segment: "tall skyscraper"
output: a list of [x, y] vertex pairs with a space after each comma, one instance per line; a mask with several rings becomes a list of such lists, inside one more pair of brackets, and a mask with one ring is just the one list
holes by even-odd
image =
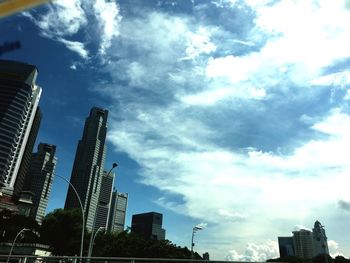
[[111, 198], [114, 181], [115, 176], [114, 173], [109, 173], [105, 171], [103, 173], [99, 198], [97, 209], [95, 226], [94, 229], [96, 230], [101, 227], [103, 227], [107, 229], [108, 218], [110, 207]]
[[314, 257], [313, 233], [310, 231], [305, 229], [301, 229], [298, 231], [293, 231], [293, 241], [295, 252], [295, 256], [307, 259], [310, 259]]
[[32, 156], [33, 149], [39, 129], [42, 117], [42, 114], [39, 106], [38, 106], [34, 119], [25, 149], [21, 162], [17, 176], [14, 187], [13, 198], [17, 203], [18, 199], [22, 194], [22, 190], [27, 174], [28, 174]]
[[146, 239], [150, 239], [163, 240], [165, 239], [165, 231], [162, 227], [162, 214], [154, 212], [150, 212], [148, 213], [138, 214], [132, 216], [132, 221], [131, 232], [134, 233], [138, 234]]
[[[78, 143], [70, 182], [76, 189], [84, 207], [87, 229], [91, 231], [92, 229], [97, 207], [100, 191], [102, 176], [104, 168], [106, 149], [105, 144], [107, 129], [107, 123], [108, 111], [97, 107], [93, 107], [90, 112], [90, 116], [86, 119], [82, 138]], [[80, 208], [77, 198], [73, 190], [69, 187], [65, 204], [65, 208]]]
[[329, 254], [327, 239], [324, 228], [319, 221], [317, 221], [314, 223], [313, 234], [313, 239], [315, 256], [322, 254]]
[[110, 232], [115, 232], [119, 233], [125, 230], [125, 226], [126, 211], [127, 207], [128, 195], [127, 193], [122, 193], [114, 190], [112, 194], [110, 211], [109, 212], [109, 218], [107, 227], [107, 231]]
[[41, 94], [41, 88], [36, 85], [36, 79], [38, 72], [35, 66], [25, 64], [17, 62], [0, 60], [0, 185], [2, 193], [9, 196], [18, 195], [21, 191], [25, 175], [28, 168], [28, 162], [22, 162], [22, 159], [30, 156], [37, 132], [40, 121], [40, 113], [38, 113], [38, 105]]
[[30, 216], [36, 219], [37, 223], [41, 223], [44, 217], [48, 202], [52, 186], [54, 176], [54, 172], [57, 161], [57, 158], [55, 157], [56, 147], [55, 145], [40, 143], [38, 146], [38, 152], [32, 154], [31, 163], [28, 175], [27, 175], [23, 189], [25, 191], [32, 192], [33, 194], [32, 200], [33, 206], [30, 212]]

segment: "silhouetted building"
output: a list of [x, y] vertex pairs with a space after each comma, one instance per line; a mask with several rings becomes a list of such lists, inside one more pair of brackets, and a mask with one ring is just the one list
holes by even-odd
[[314, 256], [316, 256], [322, 254], [328, 254], [329, 256], [329, 251], [328, 246], [327, 239], [324, 228], [319, 221], [317, 221], [314, 223], [313, 234], [314, 252], [315, 252]]
[[[57, 159], [55, 156], [56, 150], [56, 146], [44, 143], [40, 143], [38, 146], [38, 151], [32, 154], [31, 162], [28, 175], [27, 175], [23, 189], [26, 191], [25, 193], [27, 196], [29, 191], [33, 194], [32, 199], [33, 206], [29, 214], [40, 224], [44, 218], [49, 198], [51, 192], [54, 175], [54, 172], [57, 161]], [[20, 199], [22, 202], [27, 199], [22, 194]]]
[[126, 193], [122, 193], [114, 190], [112, 194], [110, 211], [109, 216], [107, 231], [120, 233], [120, 232], [124, 231], [125, 227], [126, 210], [127, 208], [128, 194]]
[[99, 200], [97, 208], [95, 227], [94, 229], [96, 230], [101, 227], [107, 228], [109, 214], [111, 199], [112, 192], [114, 183], [114, 179], [115, 177], [114, 173], [109, 173], [109, 174], [105, 171], [104, 170], [102, 178], [100, 191]]
[[278, 237], [278, 241], [279, 247], [280, 258], [286, 257], [293, 256], [295, 255], [294, 250], [293, 237]]
[[205, 252], [202, 257], [203, 257], [203, 260], [210, 260], [210, 257], [208, 252]]
[[314, 254], [313, 234], [311, 231], [305, 229], [301, 229], [298, 231], [293, 231], [293, 243], [295, 251], [295, 256], [307, 259], [309, 259], [313, 258], [315, 253]]
[[[101, 183], [105, 160], [106, 149], [105, 144], [107, 129], [107, 123], [108, 111], [97, 107], [93, 107], [88, 118], [86, 119], [82, 139], [79, 140], [74, 162], [70, 183], [75, 187], [83, 204], [86, 218], [86, 226], [89, 231], [92, 230], [100, 193]], [[65, 208], [80, 208], [80, 206], [74, 191], [69, 187], [65, 204]]]
[[131, 232], [134, 233], [138, 234], [146, 239], [150, 239], [163, 240], [165, 239], [165, 231], [162, 227], [162, 214], [154, 212], [150, 212], [148, 213], [138, 214], [132, 216], [132, 221]]
[[17, 62], [0, 60], [0, 187], [3, 194], [17, 198], [22, 190], [23, 182], [29, 166], [29, 161], [40, 124], [41, 115], [38, 109], [38, 105], [41, 94], [41, 88], [37, 86], [35, 82], [38, 72], [35, 66]]

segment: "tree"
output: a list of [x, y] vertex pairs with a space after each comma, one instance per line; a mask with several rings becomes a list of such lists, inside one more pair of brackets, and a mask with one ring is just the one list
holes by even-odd
[[33, 231], [31, 232], [27, 231], [21, 240], [23, 242], [37, 242], [39, 238], [37, 234], [35, 234], [39, 232], [40, 227], [34, 218], [29, 217], [22, 215], [17, 214], [9, 210], [6, 209], [0, 212], [0, 242], [12, 242], [19, 231], [25, 228]]
[[82, 225], [81, 211], [78, 209], [57, 209], [45, 216], [42, 223], [41, 230], [41, 240], [44, 244], [48, 244], [52, 250], [54, 255], [78, 255], [80, 248]]
[[[127, 233], [127, 230], [118, 235], [114, 233], [100, 233], [96, 238], [96, 243], [93, 252], [93, 256], [125, 257], [148, 258], [168, 258], [187, 259], [191, 257], [191, 254], [188, 248], [184, 248], [174, 245], [171, 241], [167, 240], [147, 240], [139, 236], [132, 233]], [[195, 258], [202, 258], [197, 254], [195, 254]]]
[[345, 257], [339, 255], [335, 257], [334, 262], [335, 263], [350, 263], [350, 260], [345, 258]]

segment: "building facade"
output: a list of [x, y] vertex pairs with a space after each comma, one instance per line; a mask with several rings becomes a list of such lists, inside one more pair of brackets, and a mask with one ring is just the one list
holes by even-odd
[[[21, 192], [25, 175], [28, 168], [28, 163], [21, 167], [22, 159], [26, 156], [30, 156], [34, 143], [27, 143], [35, 140], [37, 133], [37, 129], [31, 133], [32, 127], [40, 123], [40, 114], [37, 113], [39, 100], [41, 95], [41, 88], [36, 85], [36, 80], [38, 72], [35, 66], [25, 64], [17, 62], [0, 60], [0, 181], [1, 193], [5, 195], [12, 196]], [[17, 185], [15, 186], [17, 180]]]
[[[76, 189], [84, 207], [87, 229], [91, 231], [93, 227], [96, 212], [99, 198], [102, 178], [104, 168], [106, 149], [105, 144], [107, 129], [107, 123], [108, 111], [97, 107], [93, 107], [90, 112], [90, 115], [86, 118], [82, 139], [79, 140], [76, 153], [70, 182]], [[65, 204], [65, 208], [80, 208], [78, 200], [73, 190], [69, 187]]]
[[40, 224], [44, 218], [49, 198], [51, 192], [54, 175], [57, 159], [55, 155], [56, 151], [56, 146], [44, 143], [40, 143], [38, 146], [38, 151], [32, 154], [31, 163], [28, 175], [27, 175], [23, 189], [25, 193], [32, 192], [32, 202], [33, 204], [30, 210], [29, 216], [33, 217]]
[[112, 194], [110, 211], [109, 212], [109, 218], [107, 227], [107, 231], [110, 232], [114, 232], [119, 233], [123, 231], [124, 231], [125, 227], [126, 209], [127, 211], [128, 194], [126, 193], [122, 193], [114, 190]]
[[150, 212], [148, 213], [138, 214], [132, 216], [132, 221], [131, 232], [139, 235], [145, 238], [145, 239], [149, 239], [164, 240], [165, 238], [165, 231], [162, 227], [162, 214], [154, 212]]
[[295, 251], [295, 256], [307, 259], [310, 259], [314, 257], [314, 250], [313, 235], [312, 231], [304, 229], [300, 229], [299, 231], [293, 231], [293, 243]]
[[104, 171], [103, 174], [101, 184], [99, 199], [97, 209], [94, 229], [96, 230], [102, 227], [106, 229], [107, 229], [107, 226], [109, 217], [109, 213], [111, 201], [112, 192], [114, 183], [115, 174]]
[[294, 250], [293, 237], [278, 237], [278, 241], [280, 257], [281, 258], [292, 256], [294, 256], [295, 255]]
[[329, 251], [328, 246], [327, 239], [324, 227], [323, 227], [319, 221], [317, 221], [314, 223], [313, 234], [313, 239], [315, 256], [323, 254], [325, 254], [329, 255]]

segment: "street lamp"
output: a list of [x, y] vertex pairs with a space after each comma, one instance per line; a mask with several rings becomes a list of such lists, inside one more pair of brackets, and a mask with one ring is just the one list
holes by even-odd
[[[89, 244], [88, 257], [91, 257], [93, 245], [94, 239], [94, 231], [96, 224], [96, 220], [97, 206], [96, 209], [94, 216], [93, 225], [92, 227], [90, 240]], [[110, 176], [109, 175], [112, 171], [112, 170], [118, 166], [118, 164], [117, 163], [113, 163], [111, 168], [108, 172], [106, 176]], [[100, 228], [95, 232], [95, 236], [96, 235]], [[98, 207], [98, 202], [97, 205]]]
[[101, 231], [105, 230], [105, 227], [99, 227], [94, 234], [94, 232], [91, 233], [92, 237], [92, 241], [89, 246], [88, 257], [89, 258], [91, 258], [92, 253], [95, 239], [99, 231]]
[[198, 230], [202, 230], [203, 228], [200, 226], [196, 226], [194, 227], [193, 228], [192, 234], [191, 247], [191, 259], [193, 259], [193, 255], [194, 239], [194, 235]]
[[30, 229], [24, 228], [18, 232], [17, 235], [16, 235], [11, 247], [7, 261], [7, 263], [9, 263], [10, 258], [12, 254], [13, 249], [17, 239], [23, 232], [27, 231], [31, 231]]
[[[81, 208], [82, 218], [82, 230], [81, 239], [80, 256], [81, 261], [82, 263], [83, 251], [84, 233], [85, 225], [85, 217], [84, 208], [81, 201], [80, 197], [75, 187], [65, 178], [55, 173], [54, 174], [54, 175], [62, 179], [68, 183], [72, 188], [74, 192], [75, 193], [78, 200]], [[49, 171], [44, 170], [44, 171], [49, 172]]]

